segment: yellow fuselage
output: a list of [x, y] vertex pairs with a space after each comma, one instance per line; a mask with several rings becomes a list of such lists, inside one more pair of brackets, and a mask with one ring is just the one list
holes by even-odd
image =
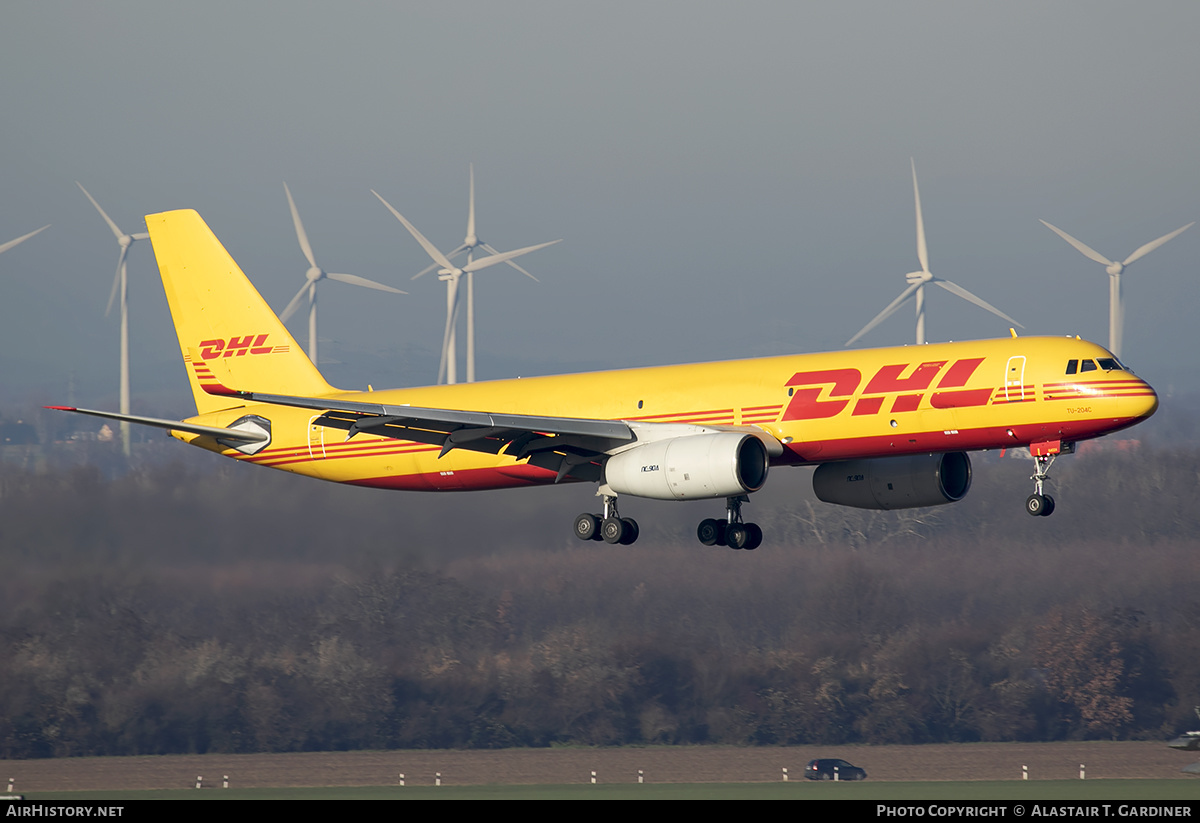
[[[718, 428], [757, 427], [784, 443], [783, 453], [772, 458], [772, 465], [794, 465], [918, 453], [976, 450], [1084, 440], [1125, 428], [1153, 414], [1159, 401], [1152, 387], [1128, 371], [1094, 366], [1113, 356], [1101, 346], [1075, 338], [1027, 337], [764, 358], [360, 393], [337, 392], [330, 400], [548, 416], [691, 424]], [[439, 458], [440, 447], [366, 434], [347, 441], [341, 430], [313, 424], [319, 413], [276, 405], [252, 404], [193, 417], [190, 421], [223, 427], [245, 414], [258, 414], [273, 421], [270, 447], [247, 456], [203, 436], [176, 432], [181, 439], [240, 460], [338, 482], [407, 490], [486, 489], [552, 483], [556, 474], [512, 458], [456, 449]], [[1067, 374], [1069, 361], [1076, 361], [1075, 373]]]

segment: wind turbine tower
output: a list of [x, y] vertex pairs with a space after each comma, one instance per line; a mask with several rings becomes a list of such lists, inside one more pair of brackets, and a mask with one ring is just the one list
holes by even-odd
[[926, 343], [925, 326], [925, 286], [931, 283], [1022, 328], [1022, 325], [990, 304], [953, 282], [931, 275], [921, 204], [914, 161], [911, 159], [916, 217], [917, 255], [922, 269], [906, 274], [908, 287], [882, 311], [844, 345], [851, 345], [892, 314], [910, 299], [916, 299], [916, 344], [921, 345]]
[[[119, 407], [121, 414], [129, 415], [130, 411], [128, 302], [127, 259], [129, 250], [133, 243], [139, 240], [149, 239], [149, 234], [145, 232], [130, 234], [124, 233], [77, 180], [77, 185], [103, 218], [117, 240], [120, 250], [116, 273], [105, 314], [111, 313], [113, 304], [119, 293], [120, 305], [120, 368]], [[130, 435], [130, 424], [126, 421], [121, 421], [120, 426], [123, 452], [127, 458], [131, 454]]]
[[1121, 356], [1124, 315], [1121, 275], [1126, 267], [1185, 231], [1195, 223], [1190, 223], [1140, 247], [1122, 262], [1109, 260], [1077, 239], [1044, 220], [1039, 221], [1057, 234], [1088, 258], [1105, 266], [1110, 279], [1109, 349], [1119, 360]]

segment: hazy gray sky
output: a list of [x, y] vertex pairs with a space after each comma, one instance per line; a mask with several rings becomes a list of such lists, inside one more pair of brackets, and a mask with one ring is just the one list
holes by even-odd
[[[1106, 343], [1108, 291], [1105, 272], [1036, 222], [1044, 217], [1114, 259], [1200, 216], [1200, 49], [1200, 4], [1193, 2], [1087, 2], [976, 4], [932, 2], [618, 2], [256, 3], [58, 2], [7, 4], [0, 29], [0, 92], [4, 113], [0, 243], [50, 222], [52, 229], [0, 257], [0, 368], [6, 396], [37, 390], [58, 401], [73, 370], [81, 403], [116, 404], [118, 320], [102, 316], [119, 250], [105, 225], [73, 183], [79, 179], [127, 232], [144, 230], [142, 214], [185, 206], [199, 210], [270, 303], [280, 310], [302, 283], [304, 268], [281, 183], [290, 184], [320, 264], [408, 289], [407, 298], [323, 282], [320, 304], [325, 374], [338, 386], [434, 381], [444, 315], [444, 286], [432, 278], [408, 281], [429, 260], [367, 189], [376, 188], [444, 250], [461, 243], [465, 228], [468, 161], [476, 164], [479, 234], [501, 250], [564, 237], [525, 261], [540, 285], [502, 266], [479, 276], [480, 377], [836, 349], [904, 288], [904, 274], [917, 268], [909, 156], [918, 164], [933, 273], [958, 282], [1024, 323], [1027, 333], [1074, 334]], [[1198, 389], [1200, 229], [1193, 229], [1129, 268], [1124, 359], [1162, 388]], [[148, 242], [130, 254], [134, 410], [180, 392], [186, 383]], [[1005, 335], [1006, 323], [939, 291], [928, 299], [928, 337], [933, 340]], [[867, 347], [911, 342], [915, 320], [907, 308], [862, 340]], [[291, 324], [303, 344], [303, 317]]]

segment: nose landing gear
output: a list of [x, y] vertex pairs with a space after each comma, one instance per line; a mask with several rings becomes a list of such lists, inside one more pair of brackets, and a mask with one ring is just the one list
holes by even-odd
[[1049, 478], [1048, 471], [1059, 454], [1073, 452], [1073, 444], [1056, 442], [1031, 444], [1030, 449], [1035, 465], [1035, 473], [1029, 478], [1035, 482], [1035, 492], [1027, 498], [1025, 505], [1026, 511], [1033, 516], [1049, 516], [1055, 509], [1054, 497], [1044, 493], [1044, 485]]

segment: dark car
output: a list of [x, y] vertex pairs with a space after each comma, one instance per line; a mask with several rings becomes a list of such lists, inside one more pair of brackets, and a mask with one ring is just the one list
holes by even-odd
[[857, 767], [842, 759], [814, 759], [809, 762], [804, 771], [805, 777], [812, 780], [834, 780], [836, 775], [836, 780], [865, 780], [868, 774], [861, 768]]

